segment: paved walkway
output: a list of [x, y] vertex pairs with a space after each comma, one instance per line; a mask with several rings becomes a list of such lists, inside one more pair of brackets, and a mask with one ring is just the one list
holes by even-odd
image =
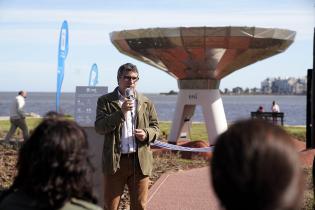
[[150, 188], [148, 202], [148, 210], [214, 210], [219, 209], [219, 205], [217, 200], [212, 189], [210, 182], [210, 167], [202, 167], [204, 168], [192, 169], [187, 171], [183, 171], [175, 173], [171, 173], [162, 175], [154, 185]]
[[[219, 203], [213, 191], [210, 181], [210, 167], [204, 167], [202, 168], [193, 169], [186, 171], [182, 171], [175, 173], [170, 173], [162, 175], [153, 186], [149, 189], [148, 210], [219, 210]], [[315, 153], [315, 149], [305, 150], [305, 142], [295, 140], [294, 143], [297, 150], [299, 152], [301, 165], [311, 167]]]

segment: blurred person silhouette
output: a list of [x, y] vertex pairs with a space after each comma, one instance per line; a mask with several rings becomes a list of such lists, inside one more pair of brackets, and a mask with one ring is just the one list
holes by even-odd
[[298, 210], [302, 199], [304, 185], [297, 151], [296, 151], [291, 138], [283, 129], [279, 127], [262, 120], [247, 120], [237, 122], [229, 127], [229, 129], [218, 137], [214, 150], [211, 166], [212, 183], [216, 194], [220, 201], [222, 208], [226, 210]]
[[28, 128], [25, 120], [26, 114], [24, 110], [25, 103], [25, 99], [27, 96], [27, 92], [25, 91], [19, 91], [18, 94], [19, 95], [15, 97], [11, 104], [10, 111], [10, 121], [11, 125], [9, 130], [4, 140], [6, 141], [4, 142], [9, 142], [9, 141], [15, 132], [17, 128], [20, 128], [22, 131], [24, 140], [27, 140], [29, 136]]
[[92, 203], [96, 203], [96, 199], [92, 192], [92, 178], [93, 168], [88, 153], [88, 144], [87, 137], [83, 129], [73, 121], [57, 118], [48, 118], [43, 120], [33, 132], [29, 139], [23, 144], [19, 152], [17, 166], [17, 174], [11, 187], [2, 193], [0, 197], [0, 210], [59, 210], [100, 210], [101, 208]]
[[257, 112], [261, 113], [265, 111], [264, 110], [263, 106], [259, 106], [257, 110]]
[[280, 108], [278, 104], [274, 101], [272, 103], [271, 111], [274, 112], [280, 112]]
[[64, 114], [54, 111], [51, 111], [47, 112], [44, 116], [44, 118], [47, 118], [45, 119], [50, 118], [54, 118], [52, 119], [57, 118], [63, 118], [66, 116]]
[[273, 100], [271, 110], [274, 114], [273, 113], [272, 120], [273, 124], [276, 125], [277, 123], [277, 118], [278, 117], [274, 116], [275, 114], [280, 112], [280, 108], [278, 104], [274, 101]]

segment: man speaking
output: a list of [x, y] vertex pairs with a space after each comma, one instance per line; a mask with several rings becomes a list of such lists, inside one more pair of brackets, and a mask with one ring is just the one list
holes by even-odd
[[130, 63], [127, 63], [119, 67], [117, 74], [118, 87], [114, 91], [99, 98], [97, 104], [95, 127], [97, 133], [104, 135], [103, 160], [104, 186], [104, 200], [105, 204], [104, 209], [109, 210], [117, 210], [119, 205], [121, 196], [123, 193], [125, 184], [127, 184], [130, 194], [131, 210], [146, 209], [146, 205], [148, 193], [149, 179], [153, 165], [153, 157], [150, 148], [150, 143], [158, 138], [160, 131], [156, 111], [152, 102], [146, 97], [140, 94], [136, 90], [136, 86], [139, 79], [138, 71], [136, 66]]

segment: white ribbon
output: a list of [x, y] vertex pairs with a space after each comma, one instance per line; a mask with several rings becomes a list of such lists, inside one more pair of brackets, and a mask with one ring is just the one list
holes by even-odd
[[156, 140], [152, 143], [151, 144], [152, 146], [156, 146], [161, 148], [165, 148], [171, 150], [183, 151], [198, 152], [212, 152], [213, 150], [213, 146], [210, 147], [196, 148], [185, 147], [176, 145], [163, 142], [159, 141], [160, 140]]

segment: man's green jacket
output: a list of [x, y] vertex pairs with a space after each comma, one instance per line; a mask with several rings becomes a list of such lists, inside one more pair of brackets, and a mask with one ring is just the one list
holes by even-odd
[[[114, 174], [120, 167], [120, 159], [121, 155], [120, 148], [121, 141], [120, 140], [123, 123], [125, 119], [124, 115], [120, 107], [119, 102], [118, 87], [112, 92], [102, 96], [98, 99], [97, 106], [95, 126], [95, 129], [97, 133], [104, 135], [104, 142], [102, 159], [104, 174]], [[155, 108], [152, 102], [146, 97], [140, 94], [136, 94], [137, 107], [135, 121], [135, 128], [142, 129], [147, 133], [145, 141], [140, 141], [136, 139], [137, 149], [137, 153], [141, 170], [144, 175], [150, 175], [153, 167], [153, 159], [152, 152], [150, 148], [150, 143], [158, 138], [160, 133], [158, 120]]]

